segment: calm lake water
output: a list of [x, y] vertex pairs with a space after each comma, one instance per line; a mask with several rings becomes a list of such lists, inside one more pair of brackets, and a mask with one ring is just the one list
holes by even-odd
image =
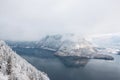
[[111, 55], [116, 59], [112, 61], [101, 60], [93, 59], [89, 60], [89, 62], [83, 67], [84, 66], [80, 67], [69, 67], [63, 64], [60, 59], [59, 59], [53, 55], [54, 53], [54, 52], [46, 50], [40, 49], [32, 49], [28, 48], [30, 49], [24, 48], [16, 48], [12, 49], [14, 50], [20, 55], [23, 57], [29, 62], [33, 65], [38, 69], [47, 73], [51, 80], [120, 80], [120, 56], [118, 55]]

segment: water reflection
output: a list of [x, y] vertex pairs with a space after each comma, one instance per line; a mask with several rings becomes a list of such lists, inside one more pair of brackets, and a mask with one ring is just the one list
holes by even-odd
[[38, 48], [13, 48], [13, 50], [19, 54], [19, 55], [24, 56], [34, 57], [39, 58], [54, 58], [54, 55], [55, 51], [52, 51]]
[[71, 56], [66, 56], [62, 57], [56, 56], [53, 54], [56, 52], [47, 50], [35, 48], [25, 48], [27, 49], [23, 48], [15, 48], [12, 50], [14, 50], [22, 56], [26, 56], [28, 60], [30, 57], [43, 58], [47, 59], [52, 58], [52, 59], [55, 58], [59, 58], [62, 63], [67, 67], [77, 67], [75, 68], [80, 67], [85, 67], [85, 66], [89, 61], [90, 60], [85, 57], [81, 57], [73, 56], [75, 57]]
[[65, 66], [70, 67], [77, 67], [75, 68], [80, 67], [85, 67], [85, 66], [89, 61], [90, 59], [82, 57], [72, 56], [66, 56], [62, 57], [58, 57], [62, 62]]

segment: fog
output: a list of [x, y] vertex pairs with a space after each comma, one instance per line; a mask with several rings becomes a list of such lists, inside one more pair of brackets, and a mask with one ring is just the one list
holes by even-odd
[[37, 40], [41, 38], [41, 36], [48, 34], [67, 33], [72, 33], [86, 35], [104, 34], [120, 32], [120, 1], [118, 0], [0, 0], [0, 39], [9, 40]]

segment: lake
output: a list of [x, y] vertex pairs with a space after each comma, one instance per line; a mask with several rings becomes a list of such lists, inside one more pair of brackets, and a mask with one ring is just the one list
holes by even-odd
[[64, 64], [63, 63], [60, 59], [53, 55], [55, 52], [47, 50], [34, 48], [13, 48], [14, 52], [15, 51], [24, 58], [38, 69], [45, 72], [46, 73], [47, 73], [51, 80], [120, 80], [120, 56], [118, 55], [111, 55], [115, 58], [114, 59], [113, 61], [102, 60], [94, 59], [89, 60], [85, 66], [77, 67], [71, 67], [67, 66]]

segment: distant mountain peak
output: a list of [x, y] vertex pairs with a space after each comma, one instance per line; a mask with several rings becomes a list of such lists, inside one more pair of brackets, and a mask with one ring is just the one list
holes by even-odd
[[37, 47], [45, 48], [49, 49], [58, 50], [64, 43], [71, 42], [81, 42], [81, 43], [85, 41], [84, 37], [78, 36], [74, 34], [58, 34], [54, 35], [48, 35], [43, 38], [37, 43]]

